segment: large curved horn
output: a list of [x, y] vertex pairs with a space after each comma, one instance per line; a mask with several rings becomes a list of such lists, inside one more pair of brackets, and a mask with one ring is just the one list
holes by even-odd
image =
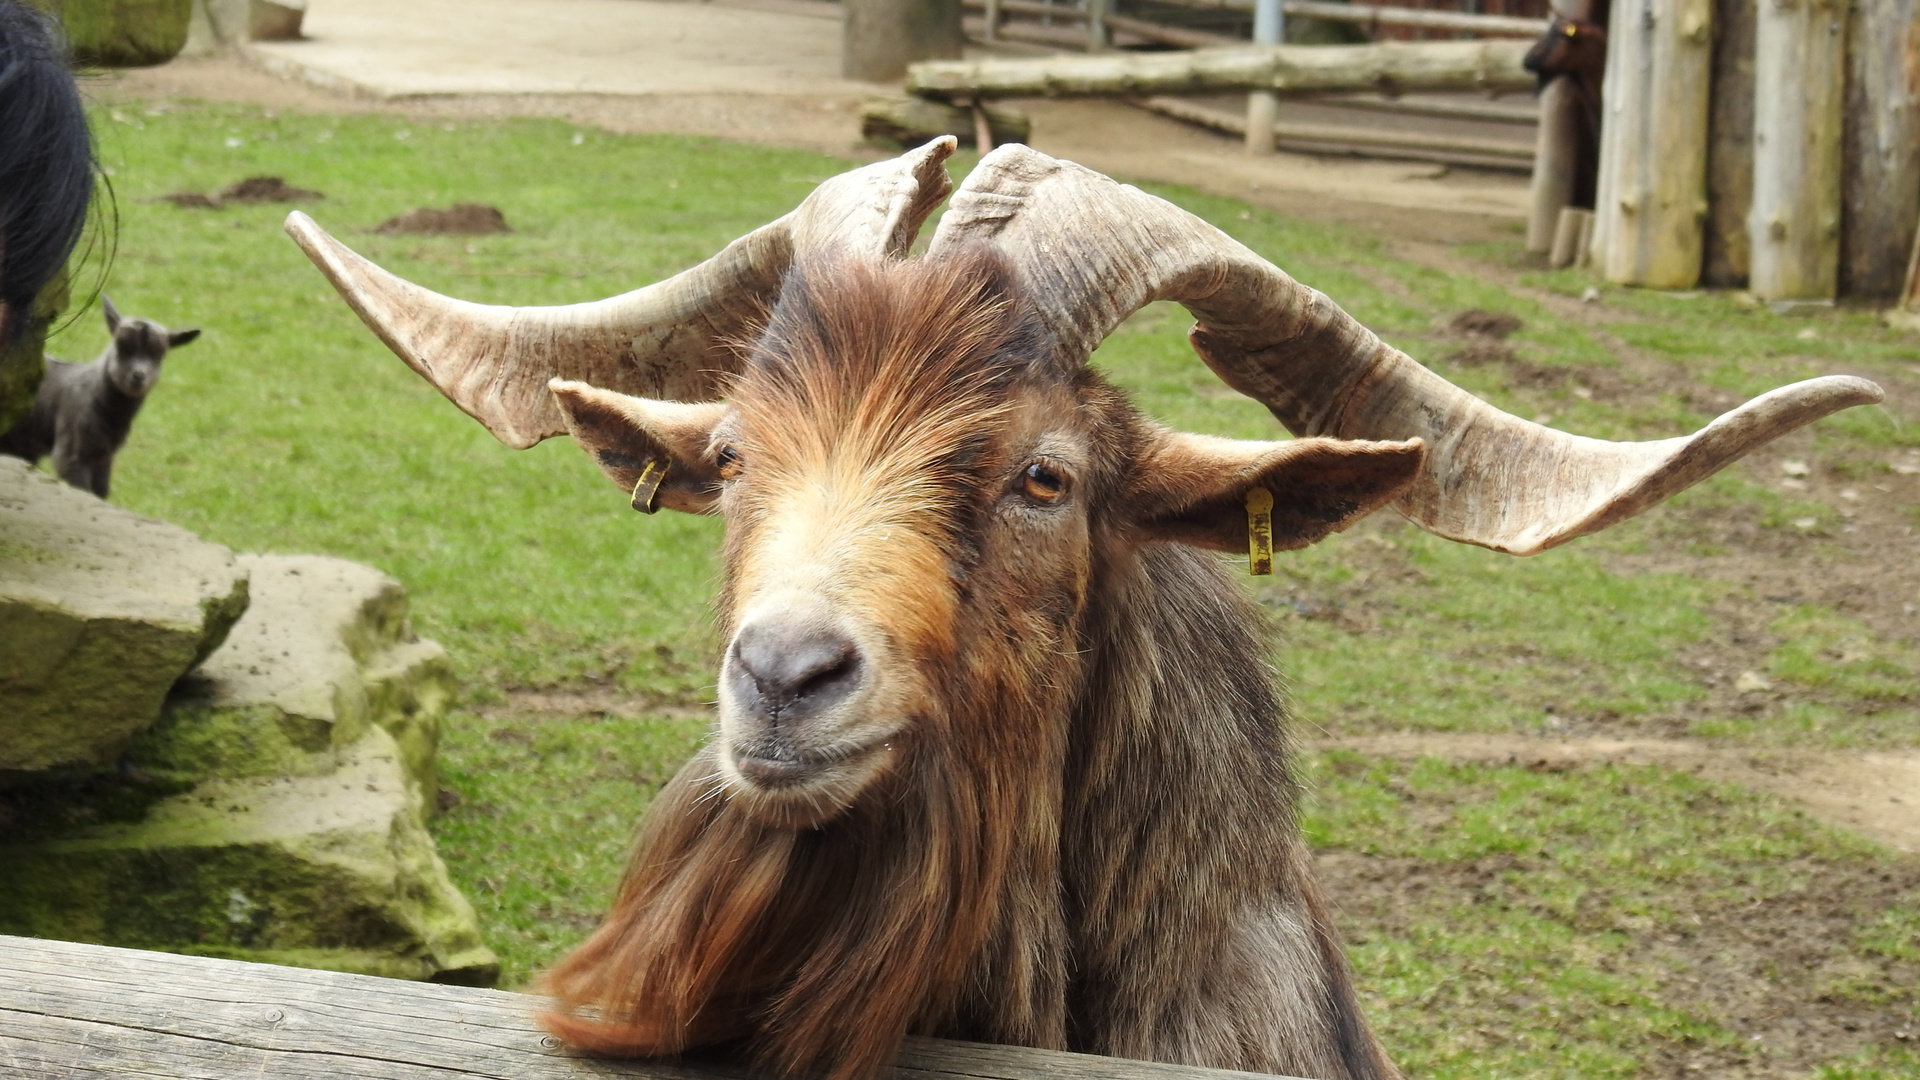
[[987, 156], [957, 191], [928, 249], [932, 258], [967, 242], [989, 241], [1008, 251], [1056, 338], [1062, 361], [1080, 364], [1119, 322], [1152, 299], [1180, 300], [1199, 320], [1190, 337], [1202, 357], [1230, 386], [1262, 402], [1294, 435], [1383, 440], [1423, 438], [1429, 447], [1422, 475], [1395, 506], [1410, 519], [1438, 535], [1516, 554], [1532, 554], [1624, 520], [1671, 496], [1774, 438], [1845, 407], [1882, 401], [1878, 385], [1849, 375], [1814, 379], [1772, 391], [1717, 419], [1693, 436], [1641, 443], [1607, 442], [1564, 433], [1515, 417], [1474, 397], [1392, 348], [1317, 291], [1300, 284], [1219, 230], [1176, 206], [1078, 166], [1011, 144]]
[[398, 278], [340, 244], [304, 213], [290, 213], [285, 228], [362, 319], [394, 353], [508, 446], [524, 448], [567, 430], [547, 388], [550, 378], [574, 379], [631, 395], [689, 401], [715, 398], [718, 381], [736, 362], [726, 343], [746, 333], [778, 293], [781, 279], [797, 252], [837, 249], [904, 257], [926, 217], [952, 189], [943, 164], [957, 143], [945, 136], [907, 154], [832, 177], [817, 188], [793, 212], [733, 242], [708, 261], [658, 283], [602, 301], [557, 307], [488, 306], [453, 299]]

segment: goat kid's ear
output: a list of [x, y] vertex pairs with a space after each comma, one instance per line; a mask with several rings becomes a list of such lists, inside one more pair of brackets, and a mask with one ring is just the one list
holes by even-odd
[[101, 295], [104, 317], [110, 333], [117, 332], [122, 317], [109, 297], [103, 293]]
[[1271, 494], [1272, 549], [1284, 551], [1304, 547], [1345, 528], [1400, 495], [1414, 481], [1426, 452], [1422, 439], [1392, 442], [1305, 438], [1284, 442], [1246, 442], [1163, 430], [1139, 464], [1130, 486], [1137, 526], [1148, 539], [1179, 542], [1214, 550], [1247, 552], [1249, 545], [1248, 493], [1257, 487]]
[[201, 332], [200, 328], [194, 327], [171, 332], [168, 337], [168, 348], [177, 348], [190, 343], [198, 338]]
[[631, 397], [576, 381], [556, 379], [549, 384], [572, 438], [615, 484], [635, 498], [635, 507], [650, 513], [657, 506], [696, 514], [709, 510], [719, 496], [720, 476], [708, 453], [714, 429], [726, 411], [723, 403], [689, 404]]

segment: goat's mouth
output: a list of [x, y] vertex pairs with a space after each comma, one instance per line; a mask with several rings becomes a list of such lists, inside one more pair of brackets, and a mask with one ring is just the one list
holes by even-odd
[[853, 804], [877, 777], [886, 771], [896, 751], [892, 740], [867, 745], [843, 744], [822, 748], [797, 748], [772, 739], [736, 743], [721, 754], [721, 771], [733, 798], [752, 814], [772, 824], [788, 827], [809, 827], [825, 823]]

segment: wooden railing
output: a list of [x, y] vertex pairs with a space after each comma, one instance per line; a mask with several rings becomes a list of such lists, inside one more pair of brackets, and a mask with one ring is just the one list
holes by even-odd
[[[601, 1080], [744, 1080], [748, 1070], [725, 1061], [610, 1061], [576, 1058], [532, 1022], [538, 999], [507, 992], [0, 935], [0, 1076], [30, 1078], [140, 1077], [146, 1080]], [[891, 1071], [897, 1080], [1253, 1080], [1256, 1075], [1001, 1046], [911, 1038]]]

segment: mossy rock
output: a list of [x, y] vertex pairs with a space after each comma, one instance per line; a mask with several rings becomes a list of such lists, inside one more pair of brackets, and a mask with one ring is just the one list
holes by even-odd
[[192, 0], [29, 0], [37, 6], [55, 15], [62, 23], [78, 64], [108, 67], [139, 67], [163, 64], [178, 54], [186, 44], [192, 11]]
[[178, 528], [112, 505], [29, 467], [18, 459], [0, 456], [0, 779], [49, 768], [81, 768], [111, 765], [136, 735], [158, 719], [164, 699], [180, 677], [215, 651], [248, 604], [248, 575], [230, 550]]
[[481, 942], [473, 909], [452, 884], [424, 826], [420, 791], [403, 770], [400, 746], [378, 727], [365, 735], [327, 775], [208, 781], [140, 807], [137, 820], [86, 823], [45, 833], [49, 821], [24, 822], [25, 842], [0, 843], [0, 932], [346, 970], [394, 977], [489, 985], [498, 978], [498, 963]]

